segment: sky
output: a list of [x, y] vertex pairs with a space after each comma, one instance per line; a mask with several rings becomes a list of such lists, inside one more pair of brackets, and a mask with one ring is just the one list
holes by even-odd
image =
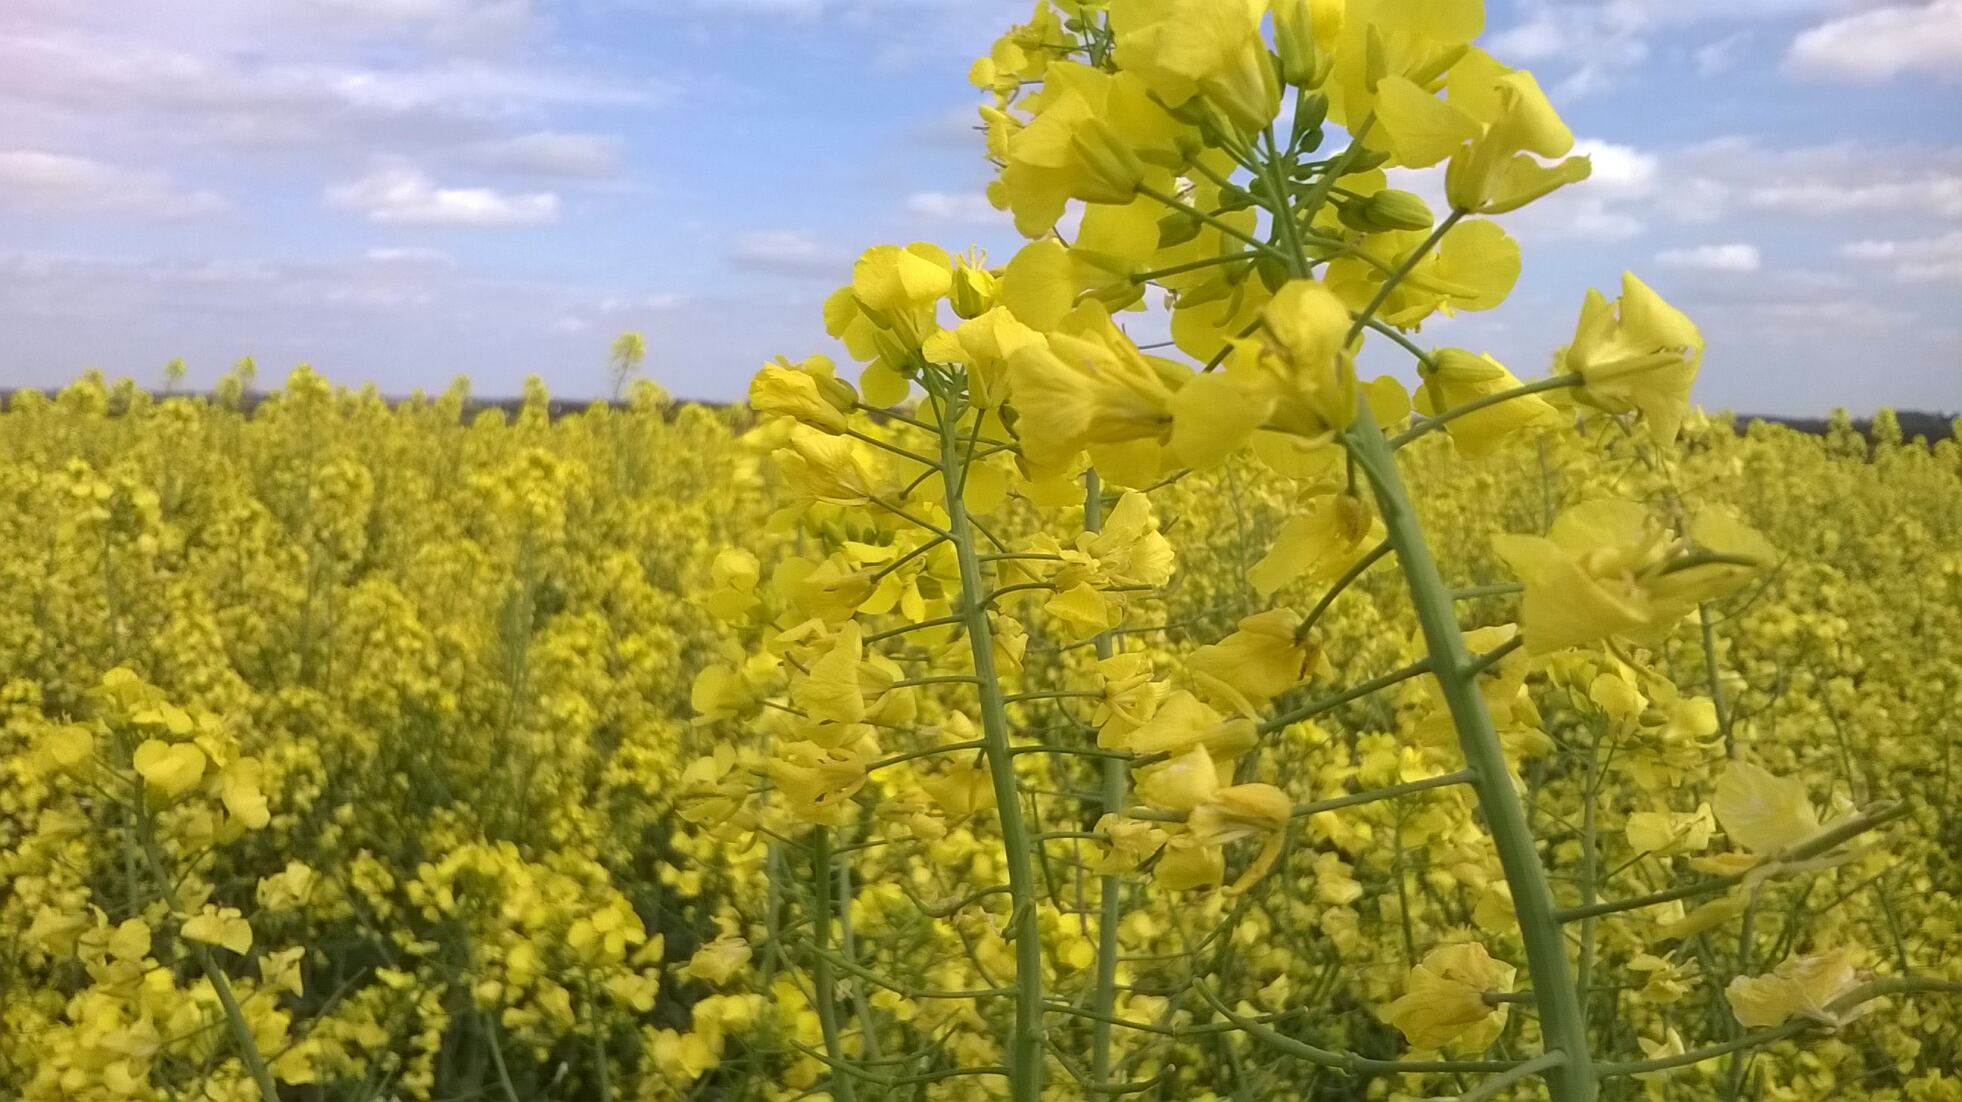
[[[248, 353], [268, 380], [305, 361], [334, 380], [404, 394], [469, 373], [480, 395], [511, 395], [533, 373], [566, 398], [606, 393], [608, 345], [623, 330], [646, 332], [649, 375], [683, 398], [734, 398], [765, 359], [832, 351], [819, 306], [869, 244], [925, 240], [1007, 261], [1019, 240], [982, 194], [988, 178], [966, 68], [1006, 26], [1029, 16], [1022, 0], [0, 0], [0, 386], [57, 386], [91, 367], [153, 383], [174, 356], [201, 387]], [[1569, 337], [1586, 288], [1613, 289], [1630, 268], [1702, 324], [1709, 346], [1696, 397], [1708, 407], [1793, 415], [1878, 408], [1962, 408], [1962, 0], [1488, 0], [1486, 46], [1506, 63], [1534, 70], [1594, 160], [1594, 177], [1503, 221], [1525, 247], [1525, 275], [1500, 310], [1427, 324], [1419, 340], [1489, 352], [1530, 378]]]

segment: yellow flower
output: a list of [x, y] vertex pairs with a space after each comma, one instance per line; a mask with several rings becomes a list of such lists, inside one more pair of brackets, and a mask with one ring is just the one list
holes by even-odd
[[1022, 345], [1008, 360], [1015, 430], [1025, 457], [1038, 472], [1061, 470], [1087, 448], [1100, 473], [1123, 485], [1142, 486], [1156, 479], [1163, 467], [1160, 446], [1171, 430], [1171, 398], [1190, 372], [1167, 361], [1147, 357], [1112, 322], [1102, 306], [1088, 302], [1072, 312], [1046, 342]]
[[1717, 825], [1709, 804], [1703, 804], [1695, 812], [1634, 812], [1628, 818], [1625, 829], [1630, 846], [1638, 853], [1666, 856], [1682, 853], [1696, 853], [1707, 849]]
[[1695, 961], [1678, 962], [1641, 952], [1631, 959], [1627, 967], [1634, 974], [1640, 985], [1636, 996], [1645, 1002], [1660, 1005], [1672, 1004], [1681, 1000], [1691, 989], [1699, 974], [1699, 967]]
[[165, 802], [172, 801], [197, 786], [202, 777], [207, 760], [203, 751], [191, 743], [169, 744], [157, 739], [147, 739], [135, 749], [133, 760], [134, 769], [143, 779], [149, 792]]
[[844, 821], [851, 797], [864, 785], [871, 756], [862, 745], [828, 748], [814, 742], [802, 741], [783, 746], [778, 755], [764, 766], [794, 818], [801, 822], [836, 825]]
[[788, 417], [820, 431], [833, 434], [844, 432], [848, 426], [847, 416], [855, 406], [856, 394], [849, 385], [834, 378], [835, 367], [827, 357], [816, 356], [797, 365], [779, 361], [764, 365], [752, 381], [749, 392], [750, 406], [765, 417]]
[[861, 444], [853, 438], [828, 435], [800, 424], [794, 427], [788, 439], [788, 447], [777, 450], [775, 457], [784, 477], [804, 503], [819, 502], [847, 507], [869, 505], [874, 498], [882, 496], [883, 482]]
[[1326, 660], [1320, 648], [1295, 637], [1302, 617], [1292, 609], [1279, 608], [1240, 619], [1237, 630], [1218, 643], [1199, 648], [1188, 660], [1187, 668], [1199, 684], [1224, 690], [1234, 701], [1246, 705], [1264, 705], [1275, 697], [1303, 683]]
[[1790, 958], [1780, 963], [1771, 973], [1752, 977], [1738, 976], [1726, 988], [1725, 995], [1741, 1025], [1754, 1028], [1777, 1026], [1794, 1017], [1803, 1017], [1836, 1028], [1873, 1009], [1873, 1001], [1846, 1010], [1834, 1010], [1831, 1005], [1860, 985], [1856, 964], [1861, 954], [1856, 947], [1842, 947], [1815, 954]]
[[1645, 641], [1666, 631], [1703, 600], [1738, 587], [1750, 574], [1710, 574], [1707, 565], [1683, 569], [1685, 546], [1654, 520], [1647, 508], [1635, 502], [1607, 499], [1575, 505], [1557, 518], [1546, 537], [1499, 535], [1492, 546], [1525, 586], [1522, 620], [1528, 652], [1536, 655], [1619, 636]]
[[1195, 744], [1168, 761], [1140, 770], [1137, 776], [1137, 793], [1145, 803], [1156, 808], [1188, 812], [1213, 796], [1221, 787], [1218, 767], [1204, 746]]
[[251, 830], [263, 829], [270, 821], [268, 801], [259, 788], [260, 770], [257, 760], [250, 758], [240, 758], [225, 769], [220, 778], [220, 794], [227, 811], [237, 823]]
[[284, 991], [296, 996], [304, 995], [304, 985], [301, 966], [307, 951], [304, 946], [296, 946], [266, 954], [258, 959], [262, 989], [272, 991]]
[[1639, 413], [1656, 443], [1673, 443], [1689, 410], [1689, 394], [1699, 369], [1704, 342], [1696, 325], [1632, 274], [1624, 272], [1618, 307], [1596, 290], [1588, 291], [1573, 341], [1561, 354], [1560, 369], [1583, 380], [1575, 396], [1581, 401], [1610, 414]]
[[[1435, 313], [1490, 310], [1506, 300], [1522, 271], [1519, 246], [1495, 221], [1480, 219], [1459, 222], [1448, 231], [1433, 251], [1416, 259], [1405, 278], [1378, 309], [1377, 319], [1402, 328], [1414, 328]], [[1362, 247], [1375, 257], [1374, 262], [1358, 257], [1339, 257], [1328, 264], [1326, 281], [1350, 309], [1361, 310], [1378, 294], [1385, 277], [1383, 268], [1403, 265], [1429, 235], [1424, 231], [1396, 231], [1368, 235]]]
[[1821, 826], [1802, 780], [1796, 777], [1779, 777], [1752, 763], [1732, 759], [1718, 779], [1713, 804], [1716, 819], [1732, 842], [1761, 857], [1773, 855], [1805, 842], [1818, 834]]
[[[1434, 416], [1479, 399], [1505, 393], [1521, 386], [1520, 380], [1489, 355], [1476, 355], [1460, 349], [1450, 348], [1438, 350], [1428, 363], [1419, 366], [1422, 383], [1415, 397], [1416, 409], [1426, 416]], [[1559, 428], [1565, 420], [1555, 408], [1538, 394], [1522, 395], [1450, 420], [1444, 427], [1462, 452], [1474, 458], [1489, 455], [1510, 438], [1530, 430]]]
[[927, 340], [922, 352], [929, 361], [942, 364], [959, 364], [967, 366], [969, 383], [975, 402], [983, 408], [994, 409], [1008, 397], [1008, 361], [1023, 347], [1044, 342], [1043, 335], [1019, 321], [1009, 307], [997, 306], [951, 330], [940, 330]]
[[251, 947], [253, 935], [251, 927], [237, 908], [219, 907], [207, 903], [200, 914], [183, 921], [180, 934], [186, 939], [224, 947], [236, 954], [245, 954]]
[[[1126, 748], [1140, 754], [1162, 754], [1183, 755], [1193, 749], [1202, 750], [1217, 762], [1225, 763], [1255, 745], [1257, 738], [1253, 722], [1244, 716], [1226, 717], [1188, 691], [1180, 690], [1166, 697], [1148, 720], [1120, 734], [1107, 727], [1099, 739], [1109, 738], [1110, 748]], [[1186, 809], [1189, 805], [1162, 803], [1158, 805]], [[1171, 763], [1146, 770], [1170, 769]]]
[[1007, 132], [998, 192], [1024, 236], [1034, 238], [1052, 231], [1072, 198], [1092, 203], [1129, 203], [1146, 175], [1168, 187], [1172, 175], [1167, 167], [1183, 160], [1177, 143], [1181, 127], [1152, 97], [1150, 88], [1140, 76], [1129, 72], [1108, 73], [1076, 61], [1062, 61], [1048, 66], [1043, 89], [1034, 101], [1035, 115], [1025, 126]]
[[710, 590], [702, 599], [703, 606], [719, 620], [740, 621], [761, 603], [754, 591], [761, 578], [761, 566], [755, 555], [746, 549], [731, 547], [719, 551], [711, 564]]
[[1186, 828], [1199, 845], [1220, 847], [1249, 838], [1264, 838], [1263, 849], [1237, 880], [1226, 889], [1229, 896], [1245, 891], [1267, 874], [1278, 858], [1285, 842], [1284, 829], [1292, 819], [1292, 805], [1285, 792], [1271, 784], [1247, 783], [1223, 789], [1192, 808]]
[[290, 859], [282, 872], [259, 879], [256, 891], [256, 897], [261, 907], [268, 911], [290, 910], [304, 904], [311, 893], [317, 874], [305, 863]]
[[791, 698], [812, 720], [839, 724], [858, 724], [866, 718], [865, 694], [859, 676], [864, 654], [862, 630], [856, 620], [844, 624], [825, 653], [809, 664], [808, 674], [794, 684]]
[[1166, 843], [1153, 870], [1154, 885], [1175, 892], [1214, 887], [1224, 878], [1224, 858], [1223, 851], [1190, 834], [1182, 833], [1171, 837]]
[[1166, 842], [1165, 831], [1152, 822], [1132, 819], [1111, 812], [1100, 818], [1095, 829], [1105, 839], [1103, 853], [1096, 870], [1101, 875], [1120, 875], [1134, 871], [1141, 863]]
[[1138, 74], [1162, 102], [1175, 109], [1200, 94], [1245, 133], [1265, 129], [1279, 109], [1279, 85], [1260, 27], [1267, 0], [1114, 0], [1109, 9], [1110, 25], [1116, 41], [1114, 59], [1119, 69]]
[[142, 918], [130, 918], [119, 924], [107, 944], [108, 952], [122, 961], [140, 961], [149, 955], [152, 944], [152, 930]]
[[1410, 973], [1405, 994], [1386, 1007], [1382, 1019], [1402, 1032], [1414, 1048], [1437, 1051], [1449, 1046], [1458, 1051], [1475, 1052], [1487, 1048], [1503, 1029], [1507, 1015], [1507, 1005], [1488, 1003], [1486, 993], [1509, 992], [1517, 970], [1492, 958], [1480, 943], [1468, 942], [1434, 948]]
[[1383, 527], [1374, 510], [1360, 496], [1344, 492], [1319, 494], [1283, 523], [1269, 552], [1247, 572], [1248, 583], [1264, 597], [1303, 577], [1316, 584], [1332, 582], [1364, 556], [1383, 537]]
[[685, 975], [718, 986], [725, 985], [746, 967], [752, 956], [752, 949], [744, 939], [734, 936], [724, 936], [701, 946], [681, 971]]

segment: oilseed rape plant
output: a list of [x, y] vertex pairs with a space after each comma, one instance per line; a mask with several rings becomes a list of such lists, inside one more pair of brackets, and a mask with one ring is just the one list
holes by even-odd
[[[1903, 440], [1891, 415], [1816, 437], [1699, 412], [1700, 329], [1639, 277], [1587, 295], [1545, 374], [1425, 340], [1425, 321], [1503, 305], [1522, 266], [1502, 219], [1589, 172], [1535, 78], [1480, 50], [1481, 7], [1466, 0], [1045, 0], [973, 65], [996, 202], [1030, 241], [1002, 263], [924, 243], [869, 248], [822, 312], [857, 371], [820, 356], [763, 365], [739, 410], [675, 404], [645, 378], [637, 333], [613, 346], [617, 401], [564, 410], [534, 381], [513, 410], [474, 405], [465, 384], [391, 403], [300, 369], [262, 398], [244, 361], [207, 397], [85, 377], [58, 394], [14, 393], [0, 425], [0, 1098], [154, 1100], [1208, 1099], [1962, 1100], [1962, 801], [1955, 792], [1962, 635], [1962, 446]], [[1444, 207], [1389, 185], [1427, 172]]]

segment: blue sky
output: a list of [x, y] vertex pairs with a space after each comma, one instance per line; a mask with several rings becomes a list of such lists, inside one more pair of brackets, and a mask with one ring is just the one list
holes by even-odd
[[[272, 379], [304, 360], [336, 379], [402, 393], [469, 372], [481, 394], [511, 393], [532, 372], [568, 397], [604, 393], [606, 347], [622, 329], [646, 331], [652, 375], [683, 397], [733, 397], [764, 358], [829, 350], [818, 307], [866, 244], [922, 239], [1008, 258], [1017, 239], [980, 196], [986, 179], [965, 69], [1003, 27], [1029, 14], [1022, 0], [435, 0], [7, 0], [0, 8], [0, 385], [57, 385], [90, 365], [150, 381], [177, 355], [200, 385], [249, 352]], [[1489, 351], [1530, 377], [1570, 332], [1583, 292], [1632, 268], [1702, 323], [1710, 344], [1698, 398], [1708, 406], [1791, 414], [1878, 407], [1962, 408], [1962, 0], [1490, 0], [1486, 46], [1540, 76], [1596, 163], [1595, 178], [1506, 221], [1526, 249], [1526, 275], [1507, 306], [1428, 327], [1420, 339]]]

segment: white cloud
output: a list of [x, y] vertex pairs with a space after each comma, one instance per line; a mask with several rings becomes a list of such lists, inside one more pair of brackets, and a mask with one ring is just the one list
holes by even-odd
[[422, 171], [402, 166], [381, 167], [363, 178], [328, 188], [326, 196], [329, 205], [358, 212], [374, 223], [494, 227], [498, 226], [534, 225], [556, 221], [559, 211], [559, 198], [554, 192], [501, 193], [488, 188], [446, 188], [438, 186]]
[[286, 0], [284, 15], [323, 28], [369, 36], [409, 35], [426, 38], [448, 45], [473, 46], [505, 42], [535, 28], [538, 17], [530, 0]]
[[908, 213], [935, 221], [998, 225], [1003, 224], [1006, 216], [992, 205], [984, 195], [969, 193], [922, 192], [909, 196], [905, 204]]
[[840, 252], [824, 245], [807, 233], [800, 231], [760, 231], [742, 234], [729, 248], [729, 259], [738, 266], [786, 274], [843, 276], [849, 267], [849, 259]]
[[455, 260], [444, 250], [425, 247], [377, 247], [368, 249], [364, 254], [365, 259], [378, 264], [414, 266], [455, 267]]
[[0, 208], [33, 213], [112, 214], [146, 217], [177, 218], [211, 213], [225, 208], [223, 200], [210, 191], [179, 189], [165, 174], [127, 168], [84, 157], [34, 150], [0, 150]]
[[1841, 256], [1851, 260], [1885, 264], [1896, 278], [1914, 282], [1962, 281], [1962, 231], [1952, 231], [1938, 237], [1909, 240], [1864, 240], [1850, 243], [1840, 248]]
[[1795, 38], [1787, 54], [1787, 64], [1796, 72], [1828, 78], [1861, 81], [1878, 81], [1919, 70], [1952, 80], [1962, 73], [1962, 0], [1933, 0], [1927, 3], [1886, 6], [1833, 19], [1804, 31]]
[[1851, 214], [1962, 218], [1962, 150], [1846, 142], [1782, 149], [1769, 147], [1754, 138], [1728, 137], [1694, 145], [1669, 156], [1662, 168], [1673, 184], [1656, 200], [1685, 221], [1711, 221], [1739, 209], [1808, 217], [1833, 217]]
[[615, 175], [621, 170], [625, 143], [618, 135], [538, 131], [513, 137], [470, 143], [459, 152], [459, 160], [478, 167], [501, 171], [565, 177], [605, 177]]
[[414, 63], [341, 60], [319, 49], [268, 51], [260, 40], [183, 48], [104, 34], [0, 32], [0, 110], [42, 113], [66, 130], [78, 119], [139, 139], [167, 124], [176, 146], [206, 145], [234, 149], [353, 148], [367, 153], [394, 145], [419, 149], [488, 139], [517, 120], [530, 122], [554, 109], [585, 105], [640, 105], [658, 98], [652, 85], [610, 82], [578, 74], [464, 58], [425, 57]]
[[1655, 255], [1656, 262], [1665, 266], [1704, 271], [1742, 273], [1759, 271], [1762, 266], [1761, 253], [1755, 245], [1744, 243], [1725, 243], [1662, 250]]
[[1693, 55], [1699, 75], [1707, 77], [1719, 75], [1735, 67], [1740, 52], [1752, 37], [1749, 31], [1740, 31], [1697, 47]]

